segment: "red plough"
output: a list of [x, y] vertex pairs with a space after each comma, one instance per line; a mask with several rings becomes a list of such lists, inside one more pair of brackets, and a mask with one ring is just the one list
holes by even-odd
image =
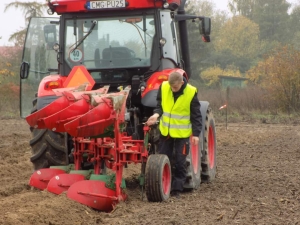
[[[123, 132], [125, 125], [125, 116], [126, 100], [130, 89], [127, 88], [117, 93], [111, 93], [107, 94], [107, 87], [96, 91], [83, 91], [85, 92], [65, 91], [61, 90], [62, 96], [47, 107], [29, 116], [27, 120], [30, 125], [38, 126], [40, 128], [54, 129], [60, 132], [67, 132], [73, 137], [74, 145], [73, 155], [74, 161], [74, 165], [53, 167], [46, 169], [42, 169], [34, 172], [30, 180], [30, 185], [40, 189], [46, 189], [50, 192], [57, 194], [67, 191], [67, 195], [69, 198], [96, 209], [103, 211], [109, 211], [113, 209], [114, 205], [121, 201], [125, 200], [127, 196], [124, 191], [125, 185], [124, 179], [122, 179], [123, 167], [128, 164], [133, 163], [146, 163], [148, 155], [147, 146], [148, 140], [134, 140]], [[89, 170], [82, 170], [82, 162], [88, 162], [93, 165], [93, 169]], [[149, 127], [144, 126], [144, 135], [146, 139], [148, 138]], [[116, 172], [110, 175], [105, 174], [106, 168]], [[61, 109], [60, 111], [54, 112], [53, 107]]]
[[[59, 97], [53, 102], [42, 109], [33, 113], [26, 117], [27, 123], [31, 126], [39, 129], [43, 129], [47, 128], [60, 132], [64, 131], [63, 125], [67, 122], [82, 114], [87, 112], [90, 109], [91, 105], [89, 104], [91, 96], [95, 96], [107, 93], [109, 86], [104, 86], [106, 87], [93, 91], [81, 91], [82, 87], [72, 88], [66, 88], [56, 89], [54, 93]], [[86, 85], [84, 88], [88, 87]]]

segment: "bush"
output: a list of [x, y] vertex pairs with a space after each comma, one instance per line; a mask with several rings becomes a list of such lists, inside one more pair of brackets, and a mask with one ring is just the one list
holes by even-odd
[[2, 46], [0, 49], [0, 67], [1, 65], [0, 74], [0, 97], [1, 95], [0, 101], [1, 119], [10, 118], [19, 118], [19, 77], [18, 75], [19, 71], [19, 67], [21, 60], [21, 53], [22, 49], [20, 48], [8, 46]]
[[10, 82], [11, 83], [8, 83], [0, 85], [0, 97], [1, 95], [0, 106], [1, 115], [0, 117], [1, 119], [14, 118], [19, 118], [19, 86], [14, 83]]

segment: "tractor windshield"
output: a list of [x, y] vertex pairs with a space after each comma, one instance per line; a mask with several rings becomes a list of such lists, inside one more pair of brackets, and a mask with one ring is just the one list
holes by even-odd
[[106, 18], [71, 19], [66, 21], [66, 28], [65, 32], [66, 36], [65, 41], [65, 59], [71, 68], [76, 65], [85, 65], [89, 69], [123, 68], [142, 67], [149, 67], [153, 40], [153, 37], [155, 33], [154, 19], [152, 15], [148, 15], [146, 16], [114, 17]]

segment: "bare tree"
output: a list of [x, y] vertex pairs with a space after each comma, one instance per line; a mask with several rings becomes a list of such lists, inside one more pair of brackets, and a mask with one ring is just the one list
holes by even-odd
[[35, 17], [40, 17], [43, 15], [43, 11], [47, 8], [47, 4], [41, 3], [35, 2], [37, 1], [31, 2], [24, 2], [16, 1], [10, 3], [5, 6], [4, 12], [8, 12], [6, 11], [13, 8], [16, 9], [20, 9], [22, 12], [24, 16], [26, 28], [17, 31], [10, 35], [9, 40], [14, 42], [16, 46], [21, 46], [23, 45], [27, 29], [27, 26], [30, 20], [30, 18]]

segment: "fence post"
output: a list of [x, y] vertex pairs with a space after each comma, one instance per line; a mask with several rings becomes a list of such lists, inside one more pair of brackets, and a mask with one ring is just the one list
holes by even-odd
[[229, 98], [230, 87], [228, 86], [227, 85], [226, 94], [226, 107], [227, 105], [226, 110], [226, 129], [227, 131], [228, 119], [228, 112]]

